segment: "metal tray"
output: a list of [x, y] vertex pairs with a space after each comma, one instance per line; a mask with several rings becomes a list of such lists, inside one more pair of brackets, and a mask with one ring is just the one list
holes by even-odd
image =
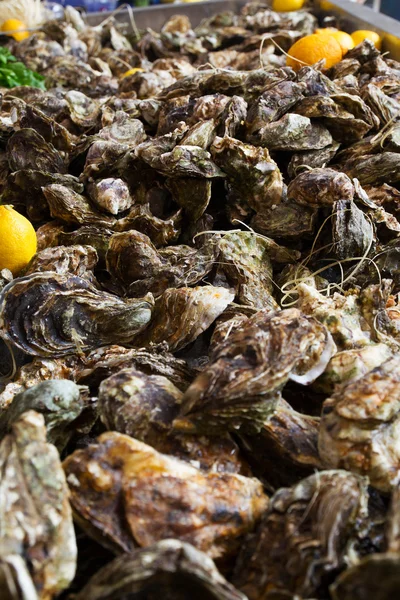
[[[350, 31], [357, 29], [368, 29], [373, 30], [380, 34], [383, 40], [382, 52], [389, 52], [392, 58], [400, 61], [400, 22], [385, 15], [378, 13], [367, 7], [344, 0], [314, 0], [315, 9], [318, 14], [335, 16], [342, 29]], [[202, 20], [220, 12], [227, 11], [238, 13], [242, 7], [246, 4], [246, 0], [210, 0], [203, 2], [166, 4], [141, 8], [132, 8], [136, 25], [140, 29], [150, 28], [155, 31], [159, 31], [167, 19], [176, 14], [187, 15], [195, 28]], [[97, 25], [113, 13], [101, 12], [88, 14], [86, 19], [89, 25]], [[130, 23], [127, 9], [115, 13], [115, 19], [121, 22]]]

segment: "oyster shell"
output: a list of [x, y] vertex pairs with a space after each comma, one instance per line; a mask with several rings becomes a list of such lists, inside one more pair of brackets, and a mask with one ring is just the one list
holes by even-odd
[[107, 178], [95, 182], [88, 186], [88, 192], [94, 204], [102, 211], [115, 215], [130, 208], [133, 203], [133, 200], [130, 195], [128, 186], [121, 179]]
[[[118, 550], [132, 551], [137, 545], [147, 547], [161, 540], [173, 537], [192, 544], [213, 558], [224, 558], [234, 555], [243, 536], [252, 529], [266, 507], [267, 499], [258, 480], [235, 474], [209, 472], [205, 473], [178, 459], [161, 454], [149, 446], [125, 435], [114, 432], [108, 432], [100, 436], [95, 443], [82, 450], [75, 451], [64, 462], [64, 467], [71, 492], [71, 503], [76, 516], [89, 535], [102, 538], [103, 542]], [[232, 515], [239, 512], [240, 518], [233, 519]]]
[[228, 290], [221, 287], [206, 286], [191, 288], [184, 287], [177, 289], [169, 288], [156, 300], [152, 317], [149, 327], [135, 341], [135, 345], [148, 347], [152, 344], [165, 342], [172, 353], [183, 348], [193, 341], [215, 321], [233, 299], [234, 295]]
[[257, 134], [257, 140], [252, 142], [267, 148], [271, 151], [275, 150], [288, 151], [300, 151], [322, 149], [332, 144], [333, 139], [329, 131], [321, 125], [311, 121], [308, 117], [293, 113], [288, 113], [279, 120], [265, 125]]
[[126, 368], [116, 373], [102, 382], [99, 388], [99, 398], [98, 409], [100, 417], [107, 429], [126, 434], [150, 445], [160, 452], [171, 455], [189, 462], [199, 468], [216, 472], [224, 472], [248, 474], [248, 468], [242, 461], [237, 447], [228, 434], [217, 438], [212, 438], [182, 435], [172, 432], [172, 423], [179, 411], [179, 406], [183, 393], [164, 376], [156, 375], [147, 375], [132, 368]]
[[345, 568], [350, 552], [366, 525], [368, 514], [368, 499], [367, 482], [362, 478], [345, 471], [331, 470], [314, 474], [289, 488], [280, 488], [271, 499], [269, 506], [254, 536], [244, 545], [238, 559], [233, 582], [250, 600], [289, 597], [311, 598], [322, 593], [327, 596], [326, 586], [340, 568]]
[[228, 233], [223, 236], [219, 243], [220, 254], [219, 259], [223, 266], [221, 268], [227, 277], [228, 281], [233, 284], [236, 289], [236, 298], [239, 303], [252, 306], [260, 310], [269, 306], [271, 310], [278, 310], [278, 305], [273, 297], [272, 270], [268, 242], [261, 237], [249, 232], [238, 232], [236, 233]]
[[349, 201], [353, 200], [355, 192], [354, 187], [350, 179], [343, 173], [338, 172], [328, 168], [320, 168], [306, 171], [300, 174], [289, 184], [287, 192], [288, 199], [305, 206], [329, 206], [341, 200], [345, 201]]
[[[7, 146], [7, 150], [9, 158], [9, 164], [11, 171], [15, 171], [29, 169], [53, 173], [59, 173], [63, 174], [67, 172], [67, 168], [64, 160], [61, 155], [54, 147], [51, 143], [46, 142], [42, 135], [33, 129], [25, 128], [15, 132], [9, 140]], [[26, 151], [29, 147], [29, 152]]]
[[43, 187], [43, 192], [48, 203], [51, 216], [64, 222], [69, 223], [85, 225], [89, 224], [107, 227], [112, 227], [115, 223], [115, 219], [97, 210], [85, 197], [62, 185], [57, 184], [54, 184]]
[[151, 292], [158, 297], [169, 288], [176, 288], [191, 285], [200, 281], [211, 269], [214, 263], [217, 250], [214, 246], [198, 249], [182, 245], [169, 247], [157, 250], [151, 241], [149, 237], [136, 231], [115, 234], [111, 237], [106, 258], [108, 272], [126, 287], [129, 295], [135, 297]]
[[1, 483], [2, 495], [4, 499], [1, 509], [1, 522], [0, 535], [2, 545], [21, 557], [29, 571], [39, 599], [46, 600], [53, 598], [69, 585], [75, 574], [77, 551], [68, 497], [68, 490], [56, 448], [46, 442], [46, 432], [43, 416], [33, 411], [27, 411], [14, 422], [10, 433], [5, 436], [0, 445]]
[[95, 288], [87, 280], [74, 276], [70, 277], [51, 272], [49, 273], [37, 273], [14, 280], [2, 291], [0, 305], [0, 316], [3, 336], [11, 342], [29, 354], [45, 357], [58, 357], [113, 343], [130, 342], [150, 321], [153, 303], [151, 294], [142, 299], [124, 300]]
[[44, 415], [46, 430], [46, 437], [48, 442], [55, 445], [61, 453], [74, 432], [74, 424], [87, 405], [87, 401], [81, 393], [84, 389], [77, 386], [74, 382], [66, 380], [49, 380], [37, 384], [26, 390], [15, 395], [12, 401], [5, 412], [0, 413], [0, 437], [3, 437], [5, 433], [20, 416], [27, 411], [33, 410]]
[[93, 600], [108, 600], [112, 596], [114, 600], [121, 600], [128, 596], [135, 596], [144, 594], [148, 597], [153, 596], [162, 587], [164, 599], [185, 600], [189, 595], [194, 598], [202, 598], [206, 600], [246, 600], [244, 596], [224, 579], [208, 556], [195, 548], [190, 544], [173, 539], [166, 539], [144, 549], [138, 549], [129, 554], [124, 554], [117, 558], [95, 574], [76, 597], [76, 600], [84, 600], [89, 597]]
[[369, 477], [372, 485], [383, 492], [388, 492], [398, 484], [400, 476], [396, 441], [400, 424], [398, 392], [398, 366], [400, 362], [400, 356], [397, 354], [355, 381], [350, 382], [326, 400], [323, 405], [319, 438], [319, 452], [324, 465], [343, 467], [349, 470]]
[[278, 204], [281, 200], [283, 189], [283, 183], [282, 176], [277, 165], [271, 158], [266, 148], [257, 148], [229, 137], [219, 138], [217, 136], [211, 148], [211, 152], [214, 160], [227, 176], [227, 182], [229, 198], [233, 200], [240, 199], [241, 203], [245, 202], [253, 210], [258, 213], [271, 206]]
[[55, 272], [62, 275], [71, 275], [86, 278], [93, 283], [95, 282], [93, 271], [98, 261], [98, 256], [96, 250], [91, 246], [71, 245], [73, 246], [59, 246], [48, 248], [38, 252], [33, 258], [24, 274], [29, 275], [40, 272]]
[[290, 378], [297, 382], [306, 384], [312, 382], [325, 370], [326, 366], [336, 349], [328, 331], [312, 317], [305, 317], [295, 308], [270, 314], [269, 310], [260, 311], [237, 327], [222, 343], [214, 348], [210, 357], [210, 363], [194, 381], [183, 396], [180, 415], [174, 424], [176, 429], [185, 431], [198, 430], [210, 431], [229, 428], [234, 430], [241, 428], [252, 433], [259, 431], [263, 423], [274, 411], [280, 390]]

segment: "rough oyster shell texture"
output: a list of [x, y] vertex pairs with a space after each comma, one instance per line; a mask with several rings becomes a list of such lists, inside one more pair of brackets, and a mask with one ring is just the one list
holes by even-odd
[[127, 28], [123, 15], [110, 15], [92, 28], [71, 5], [20, 42], [3, 35], [0, 57], [7, 51], [45, 77], [45, 90], [26, 85], [0, 89], [0, 198], [30, 220], [36, 231], [39, 250], [17, 279], [5, 268], [0, 277], [0, 600], [247, 600], [391, 600], [400, 597], [400, 468], [399, 464], [400, 278], [400, 63], [366, 39], [329, 70], [321, 63], [292, 70], [285, 59], [293, 43], [321, 27], [343, 25], [307, 2], [301, 11], [275, 12], [269, 3], [251, 2], [241, 8], [211, 14], [196, 27], [185, 14], [172, 16], [159, 31]]

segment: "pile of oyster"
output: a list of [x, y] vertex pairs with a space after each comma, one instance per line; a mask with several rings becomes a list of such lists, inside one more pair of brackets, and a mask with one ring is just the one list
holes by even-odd
[[239, 15], [224, 11], [193, 28], [185, 16], [174, 16], [159, 33], [126, 31], [111, 18], [91, 29], [74, 10], [9, 49], [23, 62], [46, 77], [47, 91], [24, 87], [1, 91], [0, 132], [0, 199], [26, 215], [37, 229], [39, 250], [24, 273], [0, 272], [1, 399], [0, 403], [0, 596], [7, 600], [197, 600], [394, 600], [400, 593], [400, 64], [365, 41], [327, 72], [322, 63], [296, 72], [285, 66], [285, 53], [298, 38], [313, 32], [318, 22], [311, 12], [276, 13], [256, 1], [245, 6]]

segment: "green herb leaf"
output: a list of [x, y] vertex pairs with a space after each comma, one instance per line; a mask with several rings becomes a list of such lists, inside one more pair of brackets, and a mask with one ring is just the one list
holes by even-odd
[[23, 63], [18, 61], [10, 52], [6, 47], [0, 47], [0, 86], [10, 88], [18, 86], [27, 86], [34, 87], [45, 90], [45, 78], [39, 74], [27, 68]]

